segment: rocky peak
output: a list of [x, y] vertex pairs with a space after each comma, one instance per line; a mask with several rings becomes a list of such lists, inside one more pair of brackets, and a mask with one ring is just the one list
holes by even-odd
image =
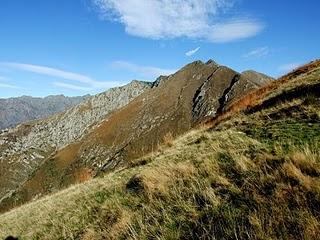
[[210, 66], [219, 67], [219, 64], [214, 61], [215, 60], [209, 59], [206, 63], [206, 65]]

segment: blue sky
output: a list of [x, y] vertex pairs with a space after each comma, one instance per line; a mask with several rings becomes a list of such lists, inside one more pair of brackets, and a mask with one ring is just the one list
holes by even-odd
[[320, 57], [320, 34], [318, 30], [320, 25], [320, 0], [255, 0], [110, 0], [1, 0], [0, 5], [0, 98], [25, 95], [40, 96], [63, 94], [70, 96], [98, 93], [108, 88], [125, 84], [133, 79], [146, 80], [154, 80], [159, 74], [169, 74], [192, 61], [214, 59], [220, 64], [229, 66], [238, 71], [253, 69], [274, 76], [278, 76], [301, 64]]

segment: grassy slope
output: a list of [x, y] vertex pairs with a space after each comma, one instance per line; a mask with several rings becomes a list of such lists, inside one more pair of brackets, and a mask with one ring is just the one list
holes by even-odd
[[[0, 239], [10, 234], [19, 236], [24, 239], [199, 239], [316, 239], [320, 234], [320, 154], [319, 149], [320, 123], [320, 106], [319, 97], [320, 69], [309, 74], [296, 77], [265, 93], [263, 100], [256, 101], [249, 110], [237, 114], [212, 128], [193, 131], [176, 140], [167, 137], [166, 146], [148, 157], [132, 161], [131, 167], [65, 190], [16, 209], [0, 216]], [[296, 89], [296, 94], [290, 94]]]

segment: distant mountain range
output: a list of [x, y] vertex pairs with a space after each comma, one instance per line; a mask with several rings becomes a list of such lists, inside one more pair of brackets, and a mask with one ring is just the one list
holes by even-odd
[[17, 98], [0, 99], [0, 130], [3, 129], [13, 127], [21, 123], [33, 120], [47, 117], [56, 113], [64, 111], [78, 104], [88, 97], [90, 95], [78, 97], [68, 97], [61, 95], [57, 95], [55, 96], [50, 96], [43, 98], [36, 98], [28, 96], [17, 97]]

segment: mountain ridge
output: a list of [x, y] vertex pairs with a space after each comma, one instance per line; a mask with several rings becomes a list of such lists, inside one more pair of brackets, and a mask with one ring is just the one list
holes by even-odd
[[[105, 114], [100, 115], [99, 121], [88, 121], [92, 124], [83, 125], [80, 123], [85, 119], [82, 110], [90, 115], [91, 106], [84, 103], [76, 108], [75, 121], [67, 120], [65, 125], [60, 118], [53, 122], [58, 125], [62, 122], [63, 127], [70, 125], [70, 131], [65, 131], [57, 128], [57, 133], [51, 132], [50, 121], [39, 122], [38, 126], [42, 124], [45, 128], [39, 127], [39, 134], [37, 138], [37, 123], [33, 126], [21, 126], [17, 134], [13, 132], [1, 137], [14, 139], [11, 146], [2, 144], [3, 151], [10, 154], [0, 156], [2, 166], [11, 169], [5, 162], [11, 162], [20, 167], [18, 178], [15, 173], [18, 169], [13, 169], [2, 174], [3, 181], [0, 190], [2, 196], [0, 205], [5, 208], [12, 207], [12, 203], [22, 203], [33, 198], [84, 180], [127, 165], [130, 161], [156, 149], [168, 135], [176, 136], [185, 133], [201, 122], [218, 114], [227, 106], [248, 92], [259, 87], [250, 80], [250, 76], [244, 76], [229, 68], [209, 60], [205, 63], [196, 61], [187, 65], [174, 74], [160, 77], [153, 83], [142, 83], [143, 91], [119, 105], [119, 98], [115, 97], [114, 102], [118, 107]], [[47, 140], [57, 135], [56, 143]], [[121, 100], [127, 93], [118, 95]], [[71, 116], [70, 111], [65, 114], [67, 118]], [[24, 139], [20, 145], [16, 143]], [[48, 134], [49, 138], [41, 134]], [[103, 100], [102, 107], [106, 104]], [[31, 162], [36, 164], [31, 166]], [[80, 131], [80, 135], [76, 132]]]

